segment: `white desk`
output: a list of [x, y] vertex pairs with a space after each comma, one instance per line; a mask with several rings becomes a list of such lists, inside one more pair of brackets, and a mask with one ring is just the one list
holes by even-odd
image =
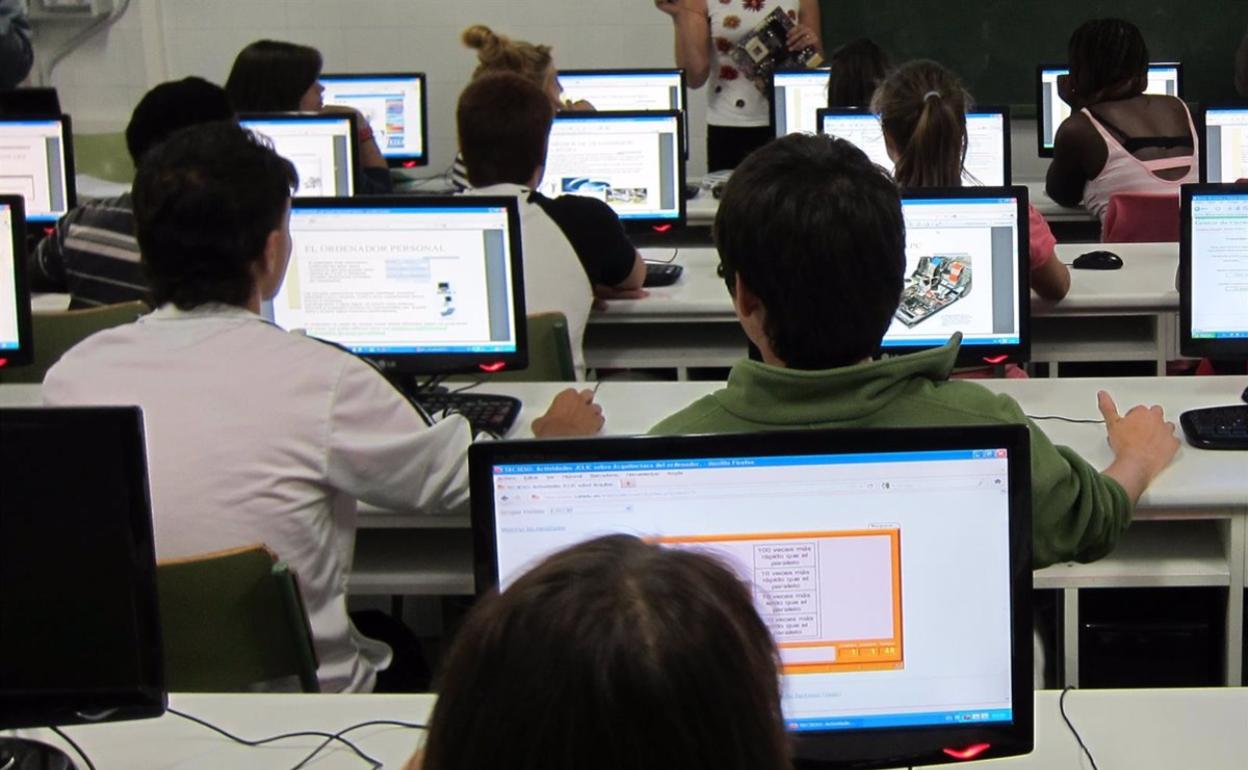
[[[1071, 270], [1071, 292], [1057, 304], [1032, 295], [1033, 346], [1031, 360], [1040, 362], [1141, 360], [1154, 361], [1159, 374], [1165, 373], [1165, 362], [1178, 357], [1176, 318], [1180, 300], [1175, 285], [1178, 261], [1177, 243], [1117, 244], [1109, 247], [1123, 258], [1124, 267], [1113, 271]], [[665, 261], [672, 259], [686, 268], [676, 285], [652, 289], [645, 299], [609, 301], [605, 310], [591, 313], [583, 344], [588, 366], [595, 368], [675, 368], [684, 373], [688, 367], [729, 367], [746, 353], [746, 340], [738, 324], [723, 279], [716, 274], [719, 258], [712, 247], [643, 249], [643, 257]], [[1057, 247], [1057, 258], [1066, 263], [1094, 247], [1086, 244], [1062, 244]]]
[[[1248, 751], [1248, 690], [1241, 688], [1212, 689], [1120, 690], [1076, 691], [1067, 696], [1066, 711], [1102, 768], [1141, 770], [1241, 770]], [[218, 770], [262, 770], [291, 767], [319, 743], [320, 739], [299, 739], [259, 749], [243, 747], [172, 714], [154, 720], [65, 728], [102, 770]], [[252, 740], [287, 731], [311, 729], [332, 732], [362, 721], [384, 718], [425, 724], [434, 702], [434, 695], [252, 695], [174, 694], [170, 705]], [[1023, 757], [974, 763], [966, 766], [1015, 770], [1070, 770], [1087, 766], [1074, 737], [1064, 725], [1058, 709], [1059, 691], [1040, 691], [1035, 694], [1035, 751]], [[347, 736], [391, 770], [399, 769], [424, 738], [424, 732], [394, 727], [368, 727]], [[364, 763], [338, 744], [311, 766], [325, 770], [359, 770]], [[50, 730], [23, 732], [69, 750]], [[486, 740], [489, 736], [464, 736], [464, 740]]]

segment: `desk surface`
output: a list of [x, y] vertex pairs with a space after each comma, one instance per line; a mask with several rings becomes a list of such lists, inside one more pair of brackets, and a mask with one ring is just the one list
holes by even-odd
[[[1243, 688], [1074, 691], [1067, 696], [1067, 713], [1102, 768], [1239, 770], [1248, 751], [1248, 691]], [[321, 741], [315, 738], [299, 739], [259, 749], [243, 747], [173, 714], [154, 720], [68, 728], [67, 733], [82, 745], [100, 769], [125, 768], [129, 770], [215, 770], [222, 767], [243, 770], [291, 767]], [[365, 720], [386, 719], [425, 723], [434, 703], [433, 695], [248, 695], [174, 694], [170, 705], [251, 739], [292, 731], [312, 729], [333, 732]], [[1060, 719], [1057, 690], [1036, 692], [1035, 751], [1029, 756], [971, 764], [975, 766], [1024, 770], [1067, 770], [1086, 766], [1074, 737]], [[383, 762], [385, 768], [399, 768], [423, 738], [423, 732], [396, 727], [366, 727], [349, 735], [361, 749]], [[325, 770], [357, 770], [364, 764], [341, 746], [329, 749], [315, 767]], [[25, 731], [56, 745], [65, 745], [48, 731]]]

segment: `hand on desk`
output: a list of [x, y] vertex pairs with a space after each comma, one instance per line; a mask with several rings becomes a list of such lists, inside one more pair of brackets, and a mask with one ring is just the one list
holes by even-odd
[[1134, 503], [1156, 476], [1171, 463], [1181, 443], [1175, 434], [1175, 423], [1166, 421], [1162, 408], [1156, 404], [1150, 407], [1137, 405], [1121, 416], [1113, 399], [1106, 391], [1098, 391], [1098, 406], [1105, 420], [1108, 442], [1115, 455], [1115, 460], [1104, 472], [1123, 486]]
[[568, 438], [593, 436], [600, 432], [605, 422], [601, 406], [593, 402], [594, 391], [587, 389], [579, 391], [569, 388], [556, 395], [546, 413], [533, 421], [532, 428], [534, 435], [540, 438]]

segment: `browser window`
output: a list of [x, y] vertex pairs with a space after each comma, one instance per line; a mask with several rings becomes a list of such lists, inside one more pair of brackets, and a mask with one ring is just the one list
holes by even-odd
[[323, 100], [325, 104], [348, 106], [360, 112], [368, 122], [380, 151], [387, 158], [422, 158], [425, 154], [423, 77], [418, 75], [345, 76], [323, 75], [320, 81], [324, 89]]
[[299, 188], [294, 192], [297, 197], [351, 196], [354, 192], [354, 168], [352, 124], [348, 117], [326, 119], [320, 115], [306, 118], [264, 119], [244, 119], [239, 122], [245, 128], [271, 142], [275, 151], [294, 165], [299, 177]]
[[[998, 187], [1008, 185], [1006, 139], [1008, 128], [1004, 112], [973, 112], [967, 114], [967, 150], [964, 162], [962, 183], [968, 186], [989, 186]], [[818, 132], [847, 140], [863, 150], [871, 161], [893, 172], [894, 164], [887, 151], [882, 126], [877, 115], [865, 112], [836, 111], [823, 113]]]
[[1248, 339], [1248, 193], [1193, 194], [1191, 205], [1191, 283], [1192, 300], [1191, 337], [1208, 339]]
[[805, 71], [784, 71], [773, 73], [773, 110], [777, 137], [795, 133], [808, 133], [813, 134], [818, 132], [817, 109], [827, 107], [828, 99], [829, 70], [824, 69]]
[[1211, 108], [1206, 111], [1205, 141], [1203, 149], [1207, 183], [1233, 182], [1248, 178], [1248, 107], [1234, 108]]
[[72, 204], [67, 177], [73, 171], [69, 167], [65, 149], [64, 123], [57, 119], [36, 119], [24, 120], [0, 118], [0, 194], [11, 194], [23, 196], [25, 203], [27, 220], [31, 222], [54, 222], [66, 213]]

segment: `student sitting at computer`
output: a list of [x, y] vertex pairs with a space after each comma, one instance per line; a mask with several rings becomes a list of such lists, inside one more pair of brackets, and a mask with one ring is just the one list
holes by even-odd
[[[954, 187], [962, 185], [967, 147], [966, 112], [972, 105], [972, 99], [956, 75], [934, 61], [918, 60], [902, 65], [885, 78], [872, 97], [872, 110], [880, 116], [887, 150], [895, 165], [894, 176], [902, 187]], [[1041, 297], [1058, 301], [1067, 294], [1070, 284], [1070, 271], [1055, 255], [1056, 240], [1046, 221], [1033, 206], [1029, 206], [1029, 275], [1031, 287]]]
[[[181, 130], [145, 157], [133, 185], [136, 232], [157, 309], [141, 321], [95, 334], [69, 351], [48, 373], [42, 391], [47, 404], [134, 404], [143, 407], [158, 559], [176, 558], [264, 542], [297, 571], [312, 629], [324, 691], [370, 691], [393, 658], [390, 647], [357, 632], [346, 612], [346, 594], [354, 545], [356, 499], [395, 511], [459, 512], [468, 504], [466, 450], [472, 439], [467, 421], [456, 415], [430, 425], [375, 368], [337, 347], [297, 334], [288, 334], [259, 316], [261, 303], [277, 294], [290, 257], [290, 197], [297, 180], [293, 166], [234, 123], [214, 123]], [[591, 435], [600, 429], [603, 417], [588, 392], [565, 390], [533, 427], [538, 435]]]
[[823, 136], [790, 135], [756, 152], [735, 171], [722, 196], [713, 231], [725, 278], [744, 332], [760, 351], [763, 362], [744, 360], [733, 367], [726, 388], [702, 399], [659, 423], [654, 433], [732, 432], [803, 427], [878, 427], [1017, 423], [1030, 424], [1035, 567], [1071, 559], [1090, 561], [1108, 554], [1130, 522], [1133, 503], [1178, 450], [1173, 425], [1164, 421], [1160, 407], [1137, 406], [1121, 417], [1108, 393], [1098, 395], [1115, 461], [1101, 474], [1069, 448], [1054, 446], [1009, 396], [995, 395], [976, 383], [948, 380], [959, 349], [960, 334], [939, 348], [883, 360], [873, 360], [898, 307], [905, 269], [905, 230], [898, 189], [890, 178], [851, 143]]
[[[140, 266], [139, 248], [134, 236], [132, 195], [128, 192], [116, 197], [84, 204], [61, 217], [54, 230], [42, 240], [28, 258], [27, 271], [32, 290], [40, 292], [69, 292], [72, 309], [148, 299], [148, 282]], [[218, 86], [196, 76], [158, 85], [144, 96], [134, 110], [125, 133], [128, 150], [136, 166], [147, 152], [176, 130], [185, 126], [233, 118], [233, 112], [225, 92]]]
[[837, 48], [829, 57], [828, 108], [869, 108], [873, 93], [890, 71], [890, 64], [886, 53], [873, 41], [867, 38], [859, 38]]
[[504, 590], [481, 601], [464, 624], [448, 657], [423, 750], [410, 761], [406, 770], [497, 770], [541, 767], [547, 770], [788, 770], [792, 764], [781, 709], [777, 651], [769, 630], [757, 614], [749, 588], [710, 555], [647, 544], [630, 536], [616, 535], [593, 540], [552, 555]]
[[1047, 173], [1046, 191], [1053, 200], [1065, 206], [1081, 205], [1103, 221], [1112, 195], [1116, 193], [1165, 193], [1178, 196], [1181, 184], [1198, 182], [1199, 162], [1195, 127], [1184, 101], [1172, 96], [1147, 94], [1149, 54], [1144, 40], [1137, 26], [1118, 18], [1087, 21], [1073, 33], [1068, 45], [1069, 76], [1059, 80], [1059, 94], [1075, 110], [1056, 131], [1052, 162]]
[[349, 107], [324, 105], [322, 100], [323, 88], [319, 81], [323, 64], [322, 55], [317, 49], [283, 41], [259, 40], [243, 48], [235, 59], [225, 86], [234, 108], [238, 113], [298, 112], [351, 113], [356, 115], [357, 139], [360, 165], [363, 172], [362, 191], [371, 195], [391, 192], [392, 186], [388, 164], [376, 142], [371, 126], [362, 114]]

